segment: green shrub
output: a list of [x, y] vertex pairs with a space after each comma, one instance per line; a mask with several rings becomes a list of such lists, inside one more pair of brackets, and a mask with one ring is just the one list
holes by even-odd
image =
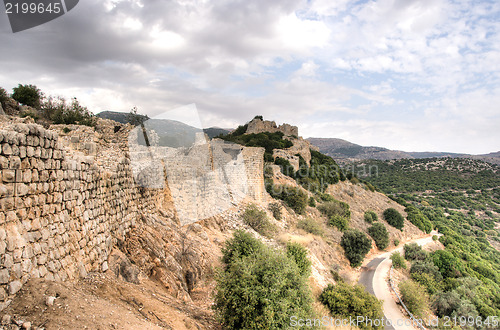
[[297, 228], [302, 229], [307, 232], [313, 234], [313, 235], [322, 236], [324, 232], [323, 229], [319, 223], [314, 219], [310, 217], [308, 217], [304, 219], [300, 219], [297, 224]]
[[238, 230], [234, 232], [234, 233], [232, 238], [226, 241], [224, 246], [221, 251], [223, 256], [222, 260], [224, 264], [229, 265], [233, 263], [233, 261], [239, 259], [257, 254], [264, 246], [260, 241], [256, 239], [249, 233], [242, 230]]
[[404, 227], [404, 219], [403, 217], [396, 209], [392, 208], [387, 208], [383, 213], [384, 218], [388, 223], [390, 225], [400, 230]]
[[372, 224], [374, 222], [378, 221], [378, 218], [377, 214], [373, 211], [366, 211], [364, 215], [364, 219], [367, 223]]
[[414, 206], [413, 205], [409, 205], [405, 208], [405, 212], [407, 212], [407, 219], [413, 224], [426, 233], [430, 233], [432, 231], [433, 227], [433, 226], [430, 220], [418, 209]]
[[432, 238], [433, 241], [437, 241], [439, 237], [437, 235], [433, 235]]
[[413, 272], [415, 273], [411, 273], [411, 278], [416, 282], [424, 286], [429, 294], [432, 295], [436, 293], [441, 290], [442, 290], [442, 286], [440, 281], [439, 283], [434, 276], [428, 273], [421, 273]]
[[342, 231], [342, 232], [348, 229], [349, 225], [349, 220], [346, 218], [338, 215], [334, 215], [330, 217], [328, 221], [328, 225], [335, 227], [340, 231]]
[[447, 250], [439, 250], [432, 253], [432, 258], [434, 263], [439, 269], [444, 278], [450, 277], [454, 278], [462, 276], [463, 269], [462, 262], [449, 251]]
[[270, 195], [274, 198], [281, 199], [298, 214], [303, 214], [306, 208], [308, 202], [308, 198], [307, 194], [297, 187], [293, 187], [288, 185], [275, 185], [270, 182], [266, 183], [266, 189]]
[[19, 84], [18, 87], [13, 88], [12, 98], [18, 102], [22, 104], [36, 108], [40, 108], [41, 99], [43, 95], [41, 91], [34, 85], [23, 85]]
[[345, 252], [346, 258], [349, 260], [352, 267], [356, 267], [360, 266], [364, 258], [371, 248], [371, 240], [362, 232], [358, 230], [349, 230], [343, 234], [341, 241], [341, 245]]
[[286, 251], [288, 257], [295, 261], [299, 269], [300, 274], [307, 277], [310, 273], [311, 269], [311, 263], [307, 256], [308, 254], [307, 249], [298, 243], [288, 242], [286, 246]]
[[[330, 311], [334, 317], [346, 317], [344, 318], [363, 316], [368, 319], [375, 320], [379, 320], [383, 317], [382, 306], [382, 302], [370, 294], [360, 285], [352, 286], [342, 281], [337, 281], [336, 285], [329, 284], [322, 292], [319, 299]], [[361, 328], [365, 328], [364, 324], [360, 324]]]
[[86, 107], [82, 106], [76, 98], [72, 98], [71, 104], [66, 104], [65, 99], [60, 99], [60, 102], [56, 103], [56, 109], [49, 109], [49, 105], [43, 104], [42, 111], [48, 111], [51, 113], [50, 118], [55, 124], [78, 125], [95, 126], [97, 121], [96, 118]]
[[295, 170], [294, 168], [288, 160], [281, 157], [276, 157], [274, 161], [274, 163], [280, 167], [280, 171], [285, 175], [294, 178], [295, 176]]
[[441, 292], [436, 294], [433, 298], [432, 305], [433, 309], [437, 316], [442, 317], [447, 316], [451, 316], [462, 304], [462, 300], [460, 296], [457, 292], [453, 291], [449, 291], [447, 292]]
[[368, 232], [373, 239], [374, 239], [375, 243], [378, 248], [383, 250], [384, 249], [388, 246], [389, 242], [389, 234], [387, 230], [383, 224], [381, 223], [375, 223], [374, 225], [369, 228], [368, 227]]
[[394, 246], [399, 246], [400, 242], [399, 239], [395, 239], [393, 240]]
[[421, 285], [412, 280], [407, 280], [399, 284], [399, 287], [402, 298], [402, 300], [407, 307], [410, 312], [417, 318], [424, 319], [429, 310], [429, 297], [425, 288]]
[[316, 207], [316, 202], [315, 198], [311, 196], [309, 199], [308, 205], [311, 207]]
[[350, 210], [349, 204], [337, 200], [333, 200], [333, 201], [326, 202], [318, 206], [318, 210], [328, 217], [329, 218], [330, 218], [336, 215], [343, 217], [349, 220], [351, 215]]
[[428, 260], [417, 260], [412, 263], [410, 270], [411, 275], [412, 274], [428, 274], [432, 276], [436, 281], [440, 281], [442, 280], [442, 276], [439, 270], [439, 269], [432, 261]]
[[246, 208], [243, 214], [243, 222], [251, 227], [257, 232], [263, 236], [267, 237], [271, 237], [275, 233], [276, 229], [274, 225], [270, 222], [265, 212], [257, 208], [254, 204], [249, 204]]
[[399, 268], [406, 269], [407, 267], [404, 259], [399, 252], [393, 252], [391, 256], [392, 264], [394, 268], [399, 269]]
[[317, 192], [317, 195], [322, 201], [327, 202], [336, 201], [334, 197], [331, 195], [327, 193]]
[[273, 202], [275, 203], [270, 203], [268, 206], [270, 211], [272, 212], [273, 216], [276, 220], [281, 220], [282, 218], [282, 211], [281, 204], [278, 202]]
[[[228, 329], [275, 329], [288, 328], [290, 324], [290, 316], [294, 315], [300, 318], [313, 318], [312, 300], [310, 290], [306, 282], [305, 276], [301, 276], [298, 266], [295, 262], [291, 262], [284, 252], [265, 247], [249, 255], [243, 255], [238, 258], [224, 255], [223, 257], [232, 260], [223, 270], [219, 271], [216, 277], [216, 290], [214, 308], [218, 320]], [[225, 251], [236, 251], [245, 250], [247, 246], [256, 246], [260, 244], [244, 238], [244, 247], [238, 247], [234, 240], [231, 247], [226, 246]]]
[[421, 255], [423, 251], [421, 246], [416, 243], [411, 243], [409, 244], [405, 244], [404, 247], [404, 256], [406, 260], [412, 261], [418, 259]]

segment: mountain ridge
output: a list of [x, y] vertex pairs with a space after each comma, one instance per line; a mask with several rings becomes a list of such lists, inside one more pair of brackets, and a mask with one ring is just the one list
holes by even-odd
[[487, 154], [474, 155], [462, 153], [440, 152], [410, 152], [398, 150], [392, 150], [387, 148], [374, 146], [363, 146], [338, 138], [316, 138], [312, 137], [307, 139], [311, 144], [319, 148], [321, 152], [333, 158], [342, 162], [372, 159], [381, 160], [404, 159], [443, 158], [447, 157], [454, 158], [467, 158], [478, 159], [499, 165], [500, 163], [500, 151]]

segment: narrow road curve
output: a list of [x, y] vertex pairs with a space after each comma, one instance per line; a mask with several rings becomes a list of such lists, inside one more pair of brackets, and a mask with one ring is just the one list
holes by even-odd
[[[405, 323], [409, 323], [409, 318], [402, 313], [398, 305], [391, 294], [391, 289], [386, 280], [392, 265], [392, 262], [390, 258], [391, 254], [397, 251], [402, 252], [403, 248], [403, 244], [401, 247], [377, 256], [362, 267], [362, 271], [358, 283], [363, 285], [369, 293], [375, 295], [378, 299], [383, 300], [383, 310], [385, 318], [393, 325], [386, 325], [385, 329], [390, 330], [416, 330], [417, 328]], [[413, 240], [405, 243], [405, 244], [416, 243], [422, 246], [432, 242], [432, 235], [437, 235], [437, 232], [433, 232], [427, 237]]]

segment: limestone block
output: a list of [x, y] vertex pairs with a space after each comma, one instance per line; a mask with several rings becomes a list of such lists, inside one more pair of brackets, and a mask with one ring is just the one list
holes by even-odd
[[15, 294], [21, 289], [22, 285], [22, 283], [20, 281], [16, 280], [17, 281], [10, 282], [8, 286], [8, 290], [10, 295], [14, 295]]

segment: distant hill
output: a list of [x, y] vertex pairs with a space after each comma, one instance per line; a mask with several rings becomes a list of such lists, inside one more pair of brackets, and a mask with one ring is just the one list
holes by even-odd
[[[175, 147], [192, 144], [194, 142], [195, 134], [202, 131], [201, 130], [178, 121], [165, 119], [150, 119], [146, 116], [142, 115], [137, 115], [148, 121], [146, 123], [147, 128], [155, 130], [160, 137], [160, 145], [163, 145]], [[105, 111], [96, 115], [97, 117], [112, 120], [124, 124], [128, 123], [128, 117], [129, 113], [109, 111]], [[215, 127], [203, 129], [203, 130], [211, 139], [221, 134], [227, 134], [231, 130]]]
[[336, 138], [309, 138], [308, 141], [315, 146], [319, 148], [321, 152], [330, 156], [336, 160], [340, 161], [340, 163], [350, 161], [372, 159], [379, 160], [404, 159], [445, 158], [443, 157], [458, 158], [471, 158], [481, 160], [495, 164], [500, 164], [500, 152], [496, 152], [484, 155], [473, 155], [456, 153], [442, 152], [409, 152], [387, 149], [387, 148], [371, 146], [363, 146], [344, 140]]

